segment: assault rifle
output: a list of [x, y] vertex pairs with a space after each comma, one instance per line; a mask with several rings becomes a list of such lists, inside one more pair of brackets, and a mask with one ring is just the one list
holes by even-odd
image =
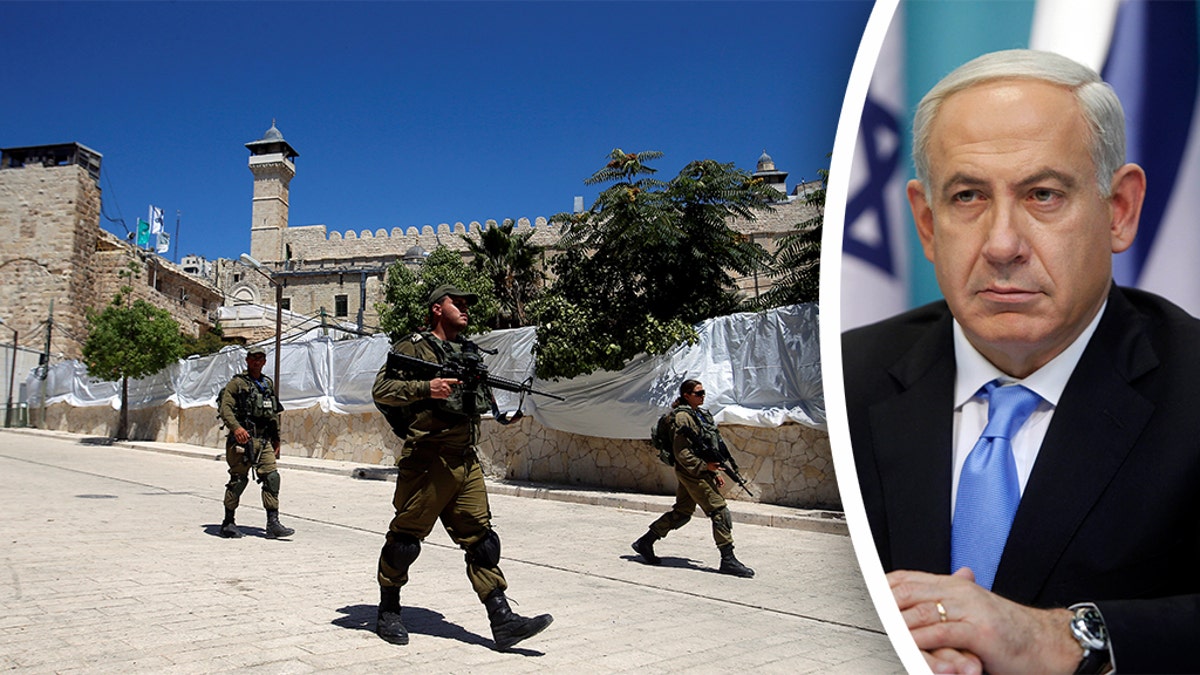
[[707, 444], [702, 437], [691, 428], [686, 426], [679, 427], [690, 441], [697, 457], [703, 461], [715, 463], [719, 469], [727, 475], [750, 496], [755, 496], [749, 489], [746, 481], [740, 474], [736, 463], [723, 440], [719, 440], [718, 447], [714, 448]]
[[[534, 394], [562, 401], [563, 397], [532, 388], [532, 377], [519, 382], [490, 374], [480, 352], [495, 354], [495, 350], [486, 350], [469, 341], [463, 341], [461, 353], [451, 355], [445, 363], [432, 362], [408, 355], [388, 352], [387, 367], [391, 374], [406, 372], [425, 378], [450, 378], [459, 380], [462, 386], [464, 411], [470, 415], [475, 414], [476, 393], [482, 385], [521, 394], [522, 398], [527, 394]], [[509, 419], [499, 414], [494, 400], [492, 400], [493, 414], [498, 421], [505, 425], [523, 416], [520, 409]]]

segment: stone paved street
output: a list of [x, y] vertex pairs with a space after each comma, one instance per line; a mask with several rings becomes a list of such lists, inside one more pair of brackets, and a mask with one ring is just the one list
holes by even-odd
[[0, 669], [19, 673], [406, 672], [432, 673], [647, 672], [885, 673], [902, 671], [860, 580], [848, 536], [804, 529], [746, 524], [751, 511], [779, 509], [742, 504], [734, 513], [738, 557], [759, 572], [751, 581], [714, 573], [718, 556], [703, 516], [657, 545], [665, 564], [654, 568], [637, 563], [629, 545], [657, 515], [657, 497], [646, 512], [637, 498], [607, 506], [497, 494], [492, 495], [493, 522], [503, 542], [502, 562], [514, 610], [525, 615], [549, 612], [556, 618], [550, 629], [507, 652], [494, 652], [485, 612], [466, 580], [462, 553], [440, 528], [427, 540], [401, 598], [412, 643], [393, 646], [374, 636], [377, 556], [391, 512], [392, 482], [351, 478], [347, 467], [283, 458], [280, 520], [298, 532], [289, 540], [266, 540], [257, 486], [248, 488], [237, 518], [247, 536], [233, 541], [218, 537], [225, 468], [213, 449], [153, 444], [138, 448], [95, 444], [67, 435], [4, 431], [0, 439]]

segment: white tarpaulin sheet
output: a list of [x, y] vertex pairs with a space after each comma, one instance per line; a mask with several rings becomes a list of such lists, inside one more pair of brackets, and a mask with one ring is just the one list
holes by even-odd
[[[567, 398], [562, 402], [535, 395], [525, 397], [522, 408], [546, 428], [587, 436], [625, 439], [646, 438], [653, 423], [677, 396], [679, 383], [688, 378], [701, 380], [710, 394], [705, 406], [714, 412], [718, 422], [771, 428], [791, 421], [824, 429], [825, 419], [819, 349], [817, 304], [805, 303], [758, 313], [745, 313], [711, 319], [697, 326], [700, 338], [696, 345], [680, 345], [662, 357], [639, 356], [620, 371], [600, 371], [587, 376], [552, 382], [534, 380], [534, 388]], [[324, 411], [351, 414], [375, 411], [370, 392], [390, 345], [385, 335], [348, 340], [317, 339], [282, 345], [279, 389], [285, 409], [302, 409], [317, 405]], [[129, 400], [132, 409], [173, 401], [182, 408], [216, 405], [216, 398], [229, 379], [244, 368], [245, 349], [234, 347], [213, 355], [181, 361], [148, 378], [130, 381]], [[83, 364], [72, 360], [50, 367], [46, 383], [46, 403], [67, 402], [74, 406], [120, 406], [120, 384], [90, 379]], [[491, 375], [521, 383], [533, 374], [534, 327], [491, 332], [474, 338], [481, 348], [498, 352], [484, 357]], [[501, 411], [516, 410], [520, 396], [497, 389], [495, 393]], [[28, 390], [32, 393], [31, 405], [40, 405], [41, 383], [31, 374]], [[273, 375], [274, 359], [269, 346], [266, 372]]]

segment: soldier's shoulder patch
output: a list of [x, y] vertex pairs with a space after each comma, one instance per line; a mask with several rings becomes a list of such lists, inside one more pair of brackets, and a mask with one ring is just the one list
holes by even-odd
[[415, 333], [410, 336], [410, 341], [415, 344], [423, 340], [423, 336], [419, 333]]

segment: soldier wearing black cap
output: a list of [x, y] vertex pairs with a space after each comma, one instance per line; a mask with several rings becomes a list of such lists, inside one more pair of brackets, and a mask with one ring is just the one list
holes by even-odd
[[[392, 371], [385, 365], [379, 372], [372, 391], [375, 402], [389, 410], [389, 422], [405, 442], [398, 465], [393, 518], [379, 559], [378, 573], [381, 595], [376, 631], [383, 639], [396, 644], [408, 644], [408, 631], [401, 621], [400, 588], [409, 581], [408, 570], [420, 552], [420, 546], [439, 518], [450, 536], [465, 552], [468, 579], [487, 610], [496, 649], [505, 649], [544, 630], [553, 620], [548, 613], [527, 619], [512, 612], [505, 597], [506, 581], [498, 565], [501, 541], [491, 527], [486, 488], [475, 450], [480, 426], [479, 410], [487, 409], [489, 392], [482, 386], [475, 405], [464, 405], [459, 379], [409, 379], [413, 374]], [[478, 298], [449, 284], [436, 288], [427, 298], [429, 330], [406, 336], [393, 344], [392, 351], [431, 362], [444, 363], [463, 353], [459, 338], [468, 325], [468, 306]]]
[[229, 431], [226, 444], [226, 457], [231, 478], [227, 484], [224, 499], [225, 515], [220, 532], [226, 538], [238, 538], [242, 536], [234, 521], [234, 513], [249, 482], [249, 472], [253, 468], [262, 487], [262, 502], [267, 514], [266, 536], [271, 539], [293, 535], [295, 530], [282, 525], [278, 518], [280, 477], [276, 467], [280, 447], [279, 414], [282, 410], [273, 381], [262, 373], [266, 360], [265, 348], [251, 346], [246, 357], [247, 370], [233, 377], [219, 396], [219, 417]]

